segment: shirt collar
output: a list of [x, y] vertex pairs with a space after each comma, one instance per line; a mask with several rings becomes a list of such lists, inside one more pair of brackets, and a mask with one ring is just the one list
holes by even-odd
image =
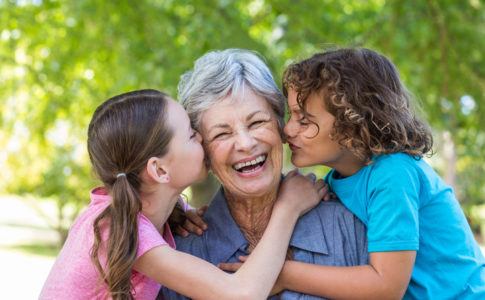
[[215, 195], [205, 215], [209, 228], [207, 231], [207, 246], [209, 251], [210, 261], [217, 263], [222, 262], [226, 262], [239, 250], [245, 252], [249, 243], [248, 242], [235, 222], [228, 208], [222, 186]]
[[[210, 260], [215, 263], [226, 262], [235, 255], [238, 250], [245, 252], [249, 244], [238, 226], [231, 215], [224, 195], [222, 186], [215, 195], [206, 213], [205, 217], [209, 226], [209, 230], [207, 230], [207, 244]], [[290, 241], [290, 246], [309, 251], [327, 255], [328, 249], [325, 238], [323, 226], [319, 215], [317, 209], [312, 209], [298, 220]]]
[[107, 203], [111, 201], [111, 197], [108, 193], [105, 187], [97, 187], [93, 189], [92, 189], [90, 193], [91, 205], [96, 205], [102, 203]]
[[[304, 215], [300, 217], [296, 225], [294, 230], [290, 241], [290, 245], [294, 247], [313, 252], [316, 252], [321, 254], [328, 255], [328, 250], [327, 243], [325, 238], [323, 225], [318, 212], [318, 208], [314, 208], [308, 212]], [[322, 208], [327, 210], [328, 208]]]

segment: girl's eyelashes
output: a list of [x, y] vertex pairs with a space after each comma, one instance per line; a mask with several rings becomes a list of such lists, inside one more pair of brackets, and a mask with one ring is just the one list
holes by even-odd
[[190, 138], [191, 139], [192, 139], [196, 137], [198, 133], [198, 131], [197, 131], [193, 129], [192, 128], [192, 132]]
[[192, 130], [192, 135], [191, 133], [190, 139], [198, 138], [196, 137], [200, 134], [199, 131], [195, 130]]

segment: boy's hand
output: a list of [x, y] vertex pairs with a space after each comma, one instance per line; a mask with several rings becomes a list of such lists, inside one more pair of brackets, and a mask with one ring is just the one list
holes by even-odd
[[240, 256], [237, 258], [241, 261], [240, 262], [230, 263], [219, 263], [218, 266], [221, 269], [225, 271], [232, 272], [234, 273], [235, 272], [239, 270], [239, 269], [247, 259], [248, 256]]
[[315, 175], [311, 173], [305, 176], [299, 173], [297, 169], [291, 171], [285, 176], [280, 185], [278, 192], [278, 199], [275, 204], [274, 209], [282, 209], [279, 207], [283, 207], [288, 211], [297, 212], [300, 216], [304, 214], [319, 203], [323, 199], [324, 195], [328, 192], [328, 188], [322, 179], [317, 180]]

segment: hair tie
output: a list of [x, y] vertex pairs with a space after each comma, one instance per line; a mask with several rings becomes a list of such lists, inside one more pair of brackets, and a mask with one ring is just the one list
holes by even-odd
[[119, 173], [115, 176], [118, 178], [122, 176], [125, 176], [126, 178], [126, 174], [124, 173]]

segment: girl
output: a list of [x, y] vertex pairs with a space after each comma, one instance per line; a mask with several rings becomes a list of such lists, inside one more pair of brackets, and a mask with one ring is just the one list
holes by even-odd
[[485, 261], [453, 192], [422, 158], [432, 148], [432, 136], [427, 124], [416, 118], [410, 106], [410, 98], [399, 78], [396, 67], [385, 57], [369, 49], [342, 49], [321, 53], [289, 66], [284, 75], [283, 83], [291, 116], [285, 128], [292, 155], [292, 163], [298, 167], [324, 165], [333, 168], [325, 179], [344, 204], [366, 224], [368, 232], [369, 265], [354, 267], [330, 267], [287, 262], [276, 285], [280, 288], [333, 298], [381, 299], [385, 298], [442, 299], [485, 299]]
[[[105, 187], [92, 190], [90, 204], [86, 211], [77, 218], [41, 292], [40, 299], [89, 299], [96, 298], [131, 299], [155, 299], [161, 284], [192, 298], [240, 298], [259, 299], [267, 296], [282, 266], [293, 227], [298, 217], [316, 204], [323, 195], [323, 180], [314, 182], [294, 172], [283, 183], [282, 190], [265, 234], [248, 261], [247, 267], [234, 274], [227, 274], [205, 261], [176, 251], [172, 236], [166, 221], [180, 197], [180, 193], [189, 185], [204, 178], [207, 172], [203, 162], [204, 158], [200, 135], [191, 128], [187, 114], [180, 105], [162, 93], [154, 90], [142, 90], [119, 95], [108, 100], [96, 109], [88, 129], [88, 152], [94, 169]], [[309, 200], [296, 202], [293, 198]]]

